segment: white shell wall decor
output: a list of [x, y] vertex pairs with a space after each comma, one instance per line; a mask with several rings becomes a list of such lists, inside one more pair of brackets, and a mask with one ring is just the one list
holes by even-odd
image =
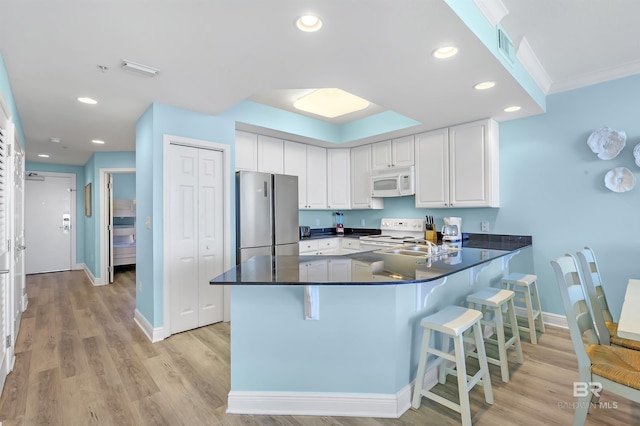
[[626, 133], [623, 131], [617, 131], [608, 127], [604, 127], [593, 132], [589, 137], [587, 143], [590, 148], [594, 153], [598, 154], [598, 158], [605, 160], [609, 160], [615, 158], [625, 146], [626, 142]]
[[617, 167], [607, 172], [604, 179], [605, 185], [608, 189], [614, 192], [620, 193], [629, 191], [634, 188], [636, 182], [636, 178], [630, 170], [625, 167]]
[[639, 168], [640, 166], [640, 144], [639, 144], [635, 146], [633, 151], [633, 155], [635, 159], [635, 163]]

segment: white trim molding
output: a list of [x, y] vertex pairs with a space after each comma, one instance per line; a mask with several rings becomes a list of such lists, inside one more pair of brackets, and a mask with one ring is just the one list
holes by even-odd
[[164, 327], [158, 327], [154, 328], [148, 320], [142, 315], [138, 309], [135, 309], [134, 314], [134, 321], [145, 335], [151, 342], [151, 343], [155, 343], [164, 339]]
[[[569, 328], [566, 320], [566, 316], [546, 312], [542, 311], [543, 324], [548, 325], [555, 326], [563, 328]], [[524, 317], [528, 316], [527, 315], [526, 308], [518, 306], [515, 306], [516, 315]]]
[[291, 392], [264, 392], [242, 391], [230, 391], [228, 397], [228, 406], [227, 413], [236, 414], [291, 415], [336, 416], [398, 418], [410, 408], [411, 397], [413, 385], [409, 384], [395, 394], [341, 393]]

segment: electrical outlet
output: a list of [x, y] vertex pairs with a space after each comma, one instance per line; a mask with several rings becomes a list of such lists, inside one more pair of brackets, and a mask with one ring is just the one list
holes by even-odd
[[320, 219], [316, 218], [315, 223], [317, 228], [318, 227], [320, 226]]
[[151, 219], [148, 215], [145, 219], [145, 225], [146, 229], [151, 229]]
[[360, 224], [363, 228], [365, 225], [365, 219], [361, 219]]
[[482, 221], [481, 224], [481, 231], [484, 232], [488, 232], [489, 228], [489, 222], [487, 221]]

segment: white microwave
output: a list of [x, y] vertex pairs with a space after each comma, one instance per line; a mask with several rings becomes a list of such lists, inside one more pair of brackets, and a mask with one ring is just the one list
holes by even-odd
[[415, 191], [414, 183], [415, 177], [414, 166], [405, 167], [391, 168], [383, 170], [374, 170], [371, 174], [371, 183], [372, 197], [392, 197], [414, 195]]

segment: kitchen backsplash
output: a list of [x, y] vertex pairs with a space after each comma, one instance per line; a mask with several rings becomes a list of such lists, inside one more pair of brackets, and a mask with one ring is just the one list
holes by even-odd
[[[458, 216], [463, 218], [462, 225], [462, 232], [481, 233], [481, 221], [489, 222], [489, 233], [493, 233], [499, 209], [495, 208], [444, 209], [415, 209], [415, 200], [413, 196], [389, 198], [385, 198], [385, 208], [381, 210], [341, 210], [344, 215], [344, 226], [350, 228], [379, 228], [381, 218], [423, 218], [427, 215], [434, 216], [437, 229], [442, 228], [442, 217], [447, 216]], [[299, 210], [299, 224], [317, 228], [335, 227], [335, 211], [325, 210]], [[517, 229], [507, 231], [517, 234]]]

